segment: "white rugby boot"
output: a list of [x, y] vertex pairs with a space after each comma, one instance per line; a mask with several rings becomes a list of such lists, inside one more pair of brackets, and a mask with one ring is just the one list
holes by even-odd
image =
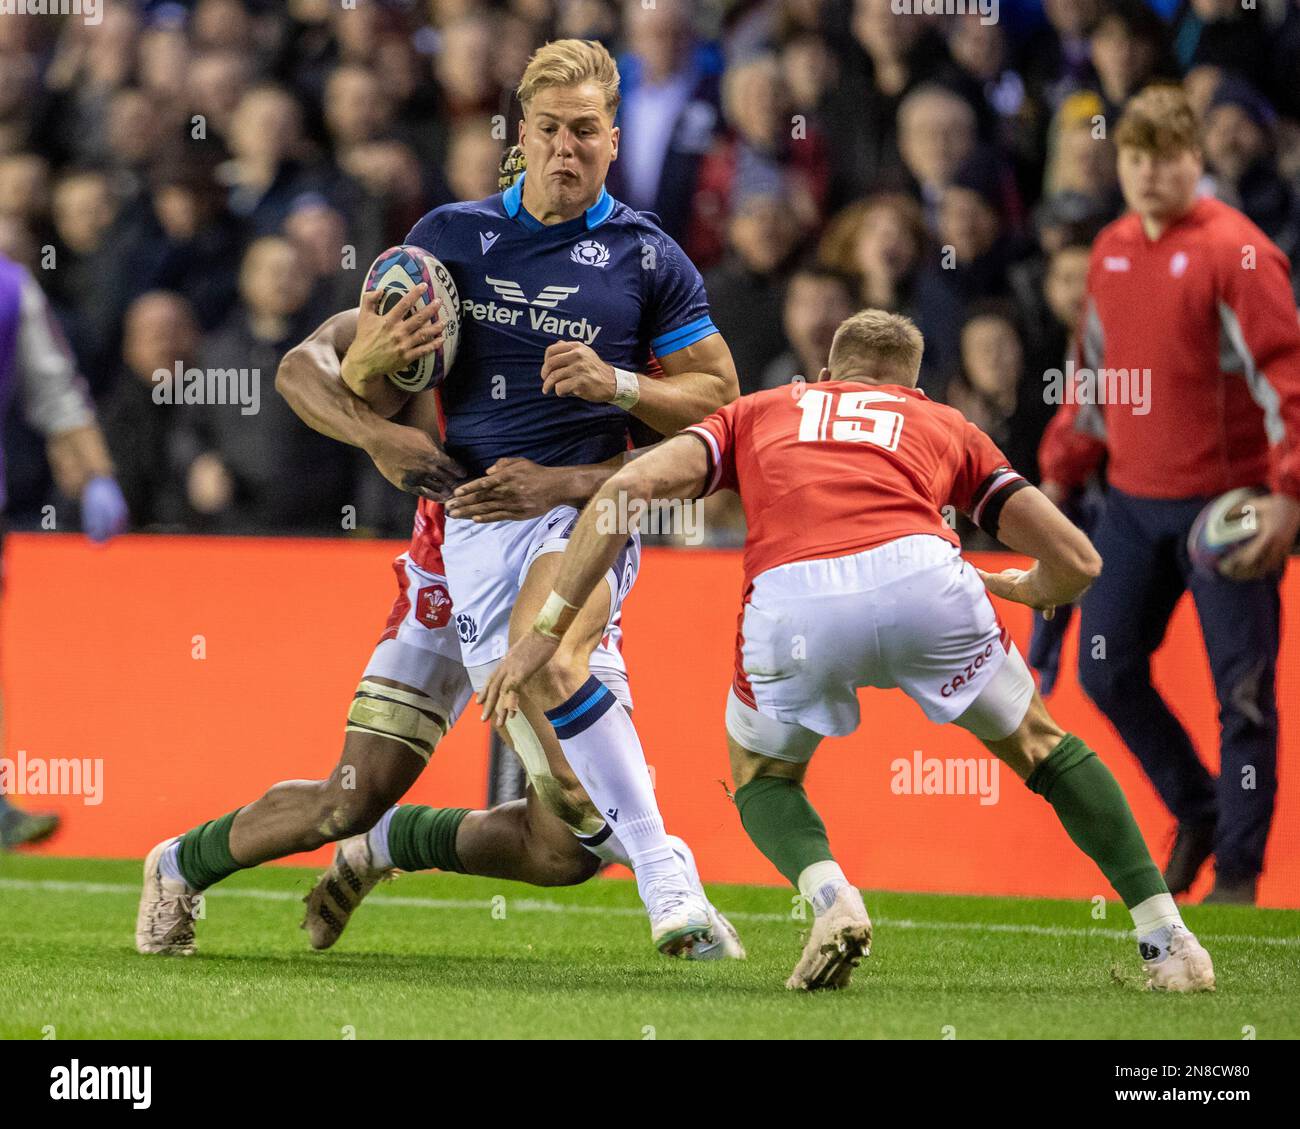
[[870, 952], [872, 925], [857, 887], [845, 884], [839, 888], [829, 908], [815, 919], [803, 952], [786, 984], [788, 990], [840, 989], [848, 985], [853, 970]]
[[1139, 950], [1144, 962], [1148, 988], [1176, 992], [1215, 991], [1215, 975], [1210, 955], [1191, 931], [1180, 923], [1165, 928], [1139, 942]]
[[686, 956], [695, 946], [712, 944], [716, 940], [710, 923], [709, 906], [704, 896], [690, 887], [683, 874], [647, 881], [644, 886], [638, 885], [650, 919], [653, 942], [661, 953], [671, 956]]
[[745, 960], [747, 954], [737, 932], [726, 917], [708, 900], [702, 885], [691, 849], [683, 840], [675, 836], [669, 836], [668, 840], [674, 852], [683, 864], [692, 889], [703, 898], [708, 909], [709, 921], [715, 939], [711, 942], [700, 942], [689, 948], [685, 955], [687, 959], [700, 961], [730, 959]]
[[312, 947], [317, 950], [327, 950], [339, 939], [353, 913], [372, 889], [381, 881], [395, 876], [398, 871], [375, 866], [367, 835], [363, 833], [337, 843], [333, 861], [304, 898], [306, 912], [300, 927], [307, 931]]
[[187, 956], [196, 953], [194, 918], [201, 893], [184, 882], [165, 877], [160, 870], [163, 853], [178, 839], [174, 837], [160, 842], [147, 854], [143, 869], [143, 886], [138, 910], [135, 934], [136, 950], [142, 954], [177, 955]]

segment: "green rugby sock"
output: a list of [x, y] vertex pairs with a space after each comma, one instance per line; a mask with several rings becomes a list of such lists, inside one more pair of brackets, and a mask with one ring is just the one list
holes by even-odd
[[456, 850], [456, 839], [459, 826], [471, 809], [463, 808], [438, 809], [422, 805], [401, 805], [393, 814], [388, 831], [388, 852], [394, 866], [405, 871], [436, 869], [446, 871], [465, 872]]
[[801, 783], [786, 778], [759, 776], [736, 790], [735, 801], [745, 831], [764, 856], [797, 888], [803, 871], [816, 862], [833, 861], [824, 824], [810, 803]]
[[1073, 842], [1093, 860], [1128, 908], [1168, 890], [1161, 873], [1153, 861], [1122, 790], [1108, 768], [1080, 738], [1069, 733], [1032, 773], [1025, 784], [1051, 804]]
[[240, 809], [200, 825], [184, 834], [179, 841], [178, 866], [187, 883], [197, 889], [205, 889], [245, 867], [234, 860], [230, 850], [230, 834], [233, 823]]

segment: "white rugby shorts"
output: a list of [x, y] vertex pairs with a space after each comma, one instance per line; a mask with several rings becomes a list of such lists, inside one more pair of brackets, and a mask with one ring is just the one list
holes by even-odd
[[1035, 690], [1031, 674], [999, 621], [979, 574], [948, 541], [933, 535], [906, 536], [851, 556], [788, 563], [758, 574], [742, 616], [735, 676], [726, 709], [727, 732], [743, 747], [774, 758], [798, 762], [808, 760], [822, 737], [853, 733], [860, 721], [857, 688], [903, 689], [935, 723], [955, 722], [985, 740], [1000, 740], [1019, 728]]

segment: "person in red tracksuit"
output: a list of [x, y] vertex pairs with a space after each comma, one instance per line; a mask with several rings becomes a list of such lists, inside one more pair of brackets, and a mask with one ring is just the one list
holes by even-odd
[[[1279, 581], [1300, 524], [1300, 331], [1286, 257], [1249, 219], [1224, 203], [1196, 196], [1202, 167], [1195, 115], [1178, 87], [1147, 88], [1129, 102], [1116, 129], [1121, 186], [1130, 212], [1102, 231], [1092, 248], [1075, 373], [1053, 374], [1064, 400], [1044, 435], [1039, 455], [1044, 491], [1060, 505], [1078, 491], [1107, 455], [1108, 497], [1093, 538], [1106, 567], [1081, 604], [1080, 677], [1083, 688], [1120, 732], [1179, 824], [1165, 877], [1172, 892], [1185, 892], [1211, 854], [1217, 862], [1211, 901], [1253, 903], [1274, 807], [1278, 729], [1274, 682], [1280, 631]], [[1149, 661], [1184, 590], [1192, 594], [1215, 682], [1221, 721], [1220, 771], [1217, 782], [1200, 760], [1187, 733], [1152, 684]], [[1214, 495], [1242, 486], [1265, 486], [1270, 492], [1256, 502], [1257, 536], [1223, 561], [1221, 575], [1207, 576], [1190, 568], [1186, 537], [1198, 512]]]

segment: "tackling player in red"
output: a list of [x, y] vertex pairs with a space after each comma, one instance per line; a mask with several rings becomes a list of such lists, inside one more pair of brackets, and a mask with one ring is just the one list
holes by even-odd
[[[518, 691], [552, 660], [574, 612], [545, 613], [583, 605], [626, 536], [599, 519], [622, 501], [696, 498], [722, 488], [739, 492], [748, 522], [743, 602], [735, 674], [725, 713], [736, 804], [753, 843], [813, 906], [816, 917], [806, 947], [786, 986], [793, 989], [842, 988], [871, 943], [871, 924], [861, 898], [833, 858], [824, 826], [803, 788], [807, 764], [823, 736], [850, 734], [859, 724], [858, 687], [901, 688], [936, 722], [953, 722], [971, 732], [1053, 807], [1072, 840], [1095, 861], [1131, 913], [1151, 986], [1182, 992], [1214, 988], [1211, 957], [1186, 927], [1112, 774], [1078, 736], [1065, 733], [1048, 714], [1019, 653], [998, 620], [986, 590], [1043, 611], [1076, 599], [1100, 573], [1102, 562], [1085, 535], [1016, 472], [989, 438], [950, 407], [931, 402], [915, 387], [924, 343], [908, 318], [868, 309], [841, 323], [818, 383], [745, 395], [620, 470], [595, 494], [574, 531], [546, 608], [498, 668], [479, 699], [500, 721], [516, 707]], [[953, 505], [1010, 548], [1036, 558], [1033, 568], [986, 575], [965, 562], [942, 510]]]

